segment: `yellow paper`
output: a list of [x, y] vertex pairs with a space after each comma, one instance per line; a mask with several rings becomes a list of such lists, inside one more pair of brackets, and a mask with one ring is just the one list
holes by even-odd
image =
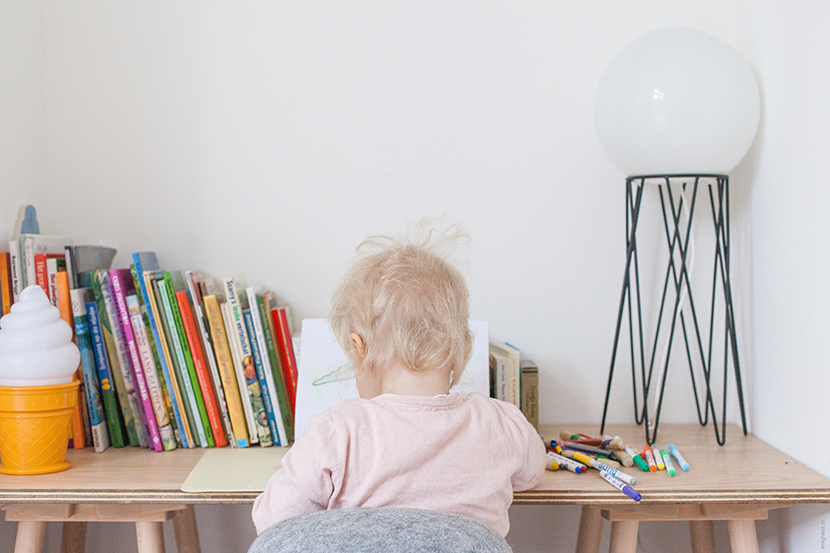
[[185, 492], [205, 492], [264, 491], [269, 479], [279, 467], [288, 447], [252, 447], [243, 449], [221, 448], [208, 449], [186, 479], [181, 488]]

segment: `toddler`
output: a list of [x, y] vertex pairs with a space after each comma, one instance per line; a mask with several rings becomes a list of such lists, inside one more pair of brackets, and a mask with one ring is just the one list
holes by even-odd
[[473, 393], [449, 390], [461, 377], [472, 348], [467, 286], [460, 272], [435, 252], [435, 239], [419, 244], [370, 238], [357, 249], [363, 253], [345, 275], [334, 296], [330, 322], [340, 344], [354, 368], [360, 398], [346, 400], [307, 421], [304, 435], [296, 441], [256, 502], [252, 514], [258, 535], [277, 521], [316, 511], [350, 507], [407, 507], [455, 513], [478, 520], [505, 536], [509, 528], [508, 512], [513, 492], [534, 487], [544, 472], [545, 445], [516, 406]]

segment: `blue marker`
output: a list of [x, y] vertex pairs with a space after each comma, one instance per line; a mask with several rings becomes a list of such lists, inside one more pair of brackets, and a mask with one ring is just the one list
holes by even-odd
[[669, 444], [669, 449], [671, 453], [675, 458], [678, 462], [681, 467], [683, 471], [688, 471], [690, 467], [687, 461], [683, 457], [677, 447], [673, 444]]
[[640, 501], [642, 497], [641, 494], [628, 485], [606, 471], [602, 470], [600, 474], [606, 481], [623, 492], [629, 497], [635, 501]]
[[593, 467], [606, 472], [620, 480], [630, 485], [636, 484], [636, 479], [633, 477], [616, 469], [598, 461], [594, 461], [592, 464]]

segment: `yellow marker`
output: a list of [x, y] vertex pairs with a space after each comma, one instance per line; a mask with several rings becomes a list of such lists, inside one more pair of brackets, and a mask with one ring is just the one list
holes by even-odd
[[657, 467], [658, 470], [664, 470], [665, 466], [662, 455], [659, 448], [655, 447], [651, 449], [653, 449]]
[[557, 461], [548, 457], [545, 461], [546, 461], [546, 468], [547, 470], [556, 471], [560, 469], [559, 464]]
[[582, 453], [581, 452], [573, 451], [571, 455], [568, 456], [588, 466], [592, 466], [592, 461], [596, 461], [593, 458]]

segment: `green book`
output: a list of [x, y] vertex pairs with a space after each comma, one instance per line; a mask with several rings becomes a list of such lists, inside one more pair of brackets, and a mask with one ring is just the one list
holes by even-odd
[[[195, 421], [198, 435], [202, 447], [214, 447], [215, 443], [207, 414], [184, 327], [179, 310], [176, 292], [184, 290], [184, 281], [180, 272], [164, 272], [164, 281], [159, 281], [159, 287], [162, 288], [164, 308], [168, 316], [171, 328], [171, 335], [177, 357], [182, 368], [182, 379]], [[175, 329], [171, 327], [175, 324]]]
[[109, 294], [106, 270], [97, 270], [94, 275], [92, 281], [92, 286], [98, 308], [100, 325], [109, 364], [117, 394], [129, 446], [136, 447], [140, 446], [135, 424], [134, 412], [130, 402], [126, 383], [123, 374], [109, 316], [112, 309], [107, 307], [105, 296]]

